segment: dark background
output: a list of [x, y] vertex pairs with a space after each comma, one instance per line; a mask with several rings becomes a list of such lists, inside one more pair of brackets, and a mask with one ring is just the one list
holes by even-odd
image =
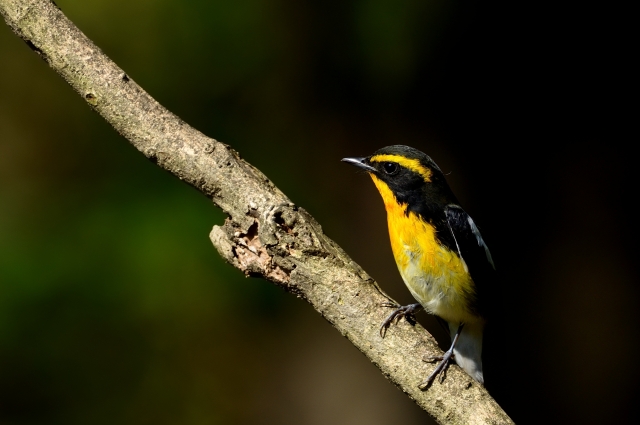
[[[489, 391], [517, 423], [631, 423], [638, 386], [638, 314], [634, 158], [629, 144], [638, 141], [618, 131], [631, 114], [623, 114], [628, 89], [624, 77], [634, 51], [619, 50], [626, 36], [625, 11], [596, 3], [417, 0], [237, 0], [233, 1], [57, 0], [57, 4], [97, 45], [161, 103], [199, 130], [235, 147], [243, 157], [266, 173], [295, 203], [309, 210], [332, 237], [400, 302], [411, 302], [391, 256], [382, 204], [369, 178], [339, 161], [344, 156], [363, 156], [389, 144], [407, 144], [425, 151], [440, 165], [463, 205], [480, 226], [500, 273], [501, 305], [485, 339], [485, 376]], [[225, 217], [205, 197], [147, 161], [99, 117], [5, 25], [0, 25], [0, 424], [419, 424], [430, 420], [308, 305], [263, 280], [247, 279], [220, 259], [208, 240], [208, 231]], [[418, 317], [445, 345], [449, 343], [430, 316]]]

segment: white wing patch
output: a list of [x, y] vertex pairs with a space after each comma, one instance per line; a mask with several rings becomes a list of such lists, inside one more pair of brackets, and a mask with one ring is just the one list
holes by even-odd
[[486, 256], [488, 261], [495, 270], [495, 266], [489, 249], [485, 243], [481, 235], [479, 230], [470, 216], [467, 216], [469, 224], [477, 240], [479, 246], [484, 248]]
[[457, 250], [460, 260], [461, 260], [464, 267], [465, 272], [469, 273], [468, 272], [468, 267], [462, 255], [457, 239], [449, 221], [447, 217], [446, 223], [447, 222], [448, 227], [456, 245]]

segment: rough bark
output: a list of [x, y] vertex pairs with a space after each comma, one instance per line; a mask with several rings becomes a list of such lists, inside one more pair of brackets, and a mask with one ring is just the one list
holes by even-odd
[[389, 299], [359, 265], [354, 263], [338, 245], [322, 233], [321, 226], [303, 209], [296, 206], [261, 172], [246, 162], [230, 147], [204, 135], [161, 106], [102, 52], [49, 0], [0, 0], [0, 11], [8, 25], [18, 35], [77, 91], [87, 103], [148, 158], [196, 188], [216, 203], [229, 216], [223, 226], [215, 226], [210, 235], [213, 244], [227, 261], [248, 275], [262, 276], [308, 302], [373, 362], [387, 378], [442, 424], [511, 424], [511, 420], [481, 385], [474, 381], [456, 366], [450, 368], [443, 383], [436, 382], [424, 392], [417, 387], [434, 366], [422, 361], [423, 355], [442, 355], [435, 341], [420, 325], [412, 326], [403, 320], [382, 338], [377, 330], [388, 311], [379, 305]]

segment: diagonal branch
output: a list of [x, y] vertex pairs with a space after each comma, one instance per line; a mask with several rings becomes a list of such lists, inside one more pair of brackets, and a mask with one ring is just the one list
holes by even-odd
[[323, 234], [321, 227], [305, 210], [296, 206], [261, 172], [246, 162], [230, 147], [204, 135], [161, 106], [104, 54], [49, 0], [0, 0], [0, 11], [9, 26], [83, 97], [87, 103], [148, 158], [199, 190], [225, 211], [228, 217], [224, 225], [214, 227], [210, 236], [219, 253], [230, 263], [248, 275], [263, 277], [306, 300], [375, 364], [389, 380], [443, 424], [511, 424], [511, 420], [485, 390], [457, 367], [452, 367], [443, 384], [436, 383], [425, 392], [417, 387], [431, 367], [420, 360], [423, 354], [442, 354], [434, 340], [420, 325], [412, 326], [403, 321], [382, 339], [378, 333], [379, 326], [387, 311], [379, 306], [389, 299], [372, 279], [334, 242]]

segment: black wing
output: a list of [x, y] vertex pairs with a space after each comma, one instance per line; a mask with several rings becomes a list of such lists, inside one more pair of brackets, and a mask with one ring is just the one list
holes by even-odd
[[447, 224], [451, 235], [455, 244], [455, 248], [468, 267], [469, 272], [475, 284], [476, 298], [473, 307], [477, 313], [485, 317], [489, 310], [488, 305], [492, 300], [491, 289], [495, 287], [495, 266], [491, 254], [478, 229], [471, 217], [460, 207], [456, 205], [447, 205], [445, 209]]

